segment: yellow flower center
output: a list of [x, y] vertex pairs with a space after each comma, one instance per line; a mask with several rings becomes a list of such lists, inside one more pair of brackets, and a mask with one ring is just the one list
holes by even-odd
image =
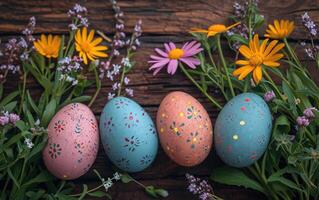
[[86, 42], [84, 42], [80, 44], [80, 46], [82, 50], [84, 53], [88, 53], [91, 52], [91, 47], [90, 43]]
[[177, 133], [178, 132], [178, 128], [175, 127], [173, 130], [175, 130], [173, 131]]
[[219, 24], [215, 24], [217, 25], [213, 25], [209, 27], [208, 31], [219, 32], [217, 33], [224, 32], [228, 29], [227, 28], [225, 25]]
[[174, 48], [176, 49], [172, 49], [169, 53], [169, 55], [168, 55], [170, 59], [177, 59], [181, 58], [184, 54], [184, 51], [183, 50], [179, 48]]
[[260, 54], [254, 54], [249, 60], [249, 61], [251, 65], [257, 67], [255, 66], [260, 66], [263, 62], [263, 56]]

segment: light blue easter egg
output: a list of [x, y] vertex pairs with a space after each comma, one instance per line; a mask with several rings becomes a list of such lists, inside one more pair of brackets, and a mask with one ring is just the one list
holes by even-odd
[[214, 136], [214, 140], [217, 154], [228, 165], [235, 167], [246, 167], [252, 164], [260, 158], [267, 148], [271, 134], [272, 126], [272, 117], [268, 106], [264, 100], [258, 95], [251, 93], [244, 93], [235, 97], [228, 102], [221, 111], [215, 123]]
[[103, 109], [100, 119], [100, 131], [102, 143], [105, 151], [107, 155], [114, 165], [123, 170], [129, 172], [138, 172], [143, 170], [149, 166], [154, 160], [156, 156], [158, 147], [158, 142], [156, 129], [151, 118], [139, 104], [132, 100], [125, 97], [116, 97], [108, 102]]

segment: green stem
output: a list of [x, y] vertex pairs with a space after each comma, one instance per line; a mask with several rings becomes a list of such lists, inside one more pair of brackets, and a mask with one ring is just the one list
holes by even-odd
[[222, 63], [222, 64], [224, 68], [227, 79], [228, 85], [229, 85], [232, 96], [235, 97], [235, 93], [230, 79], [228, 70], [224, 56], [222, 50], [220, 42], [220, 34], [218, 34], [216, 38], [217, 43], [217, 47]]
[[297, 65], [299, 69], [299, 70], [304, 71], [303, 67], [302, 66], [300, 61], [294, 52], [291, 48], [286, 38], [283, 39], [283, 40], [288, 51], [290, 55], [293, 59], [294, 61]]
[[122, 87], [124, 79], [125, 73], [125, 67], [124, 65], [121, 75], [121, 77], [118, 90], [117, 96], [120, 96], [121, 94]]
[[262, 69], [264, 70], [262, 70], [267, 79], [271, 84], [276, 91], [279, 96], [280, 96], [282, 100], [286, 100], [285, 99], [279, 89], [275, 83], [269, 75], [266, 70]]
[[23, 81], [22, 92], [20, 102], [19, 109], [18, 113], [21, 114], [22, 108], [24, 101], [26, 86], [26, 82], [27, 74], [28, 73], [24, 72], [23, 77]]
[[96, 83], [96, 88], [97, 88], [95, 93], [90, 102], [88, 105], [90, 107], [91, 107], [98, 95], [100, 91], [101, 87], [101, 81], [99, 77], [98, 73], [96, 69], [96, 65], [94, 68], [95, 79]]
[[[99, 189], [105, 185], [102, 184], [92, 189], [87, 191], [86, 194], [93, 192]], [[79, 193], [77, 194], [70, 195], [68, 196], [75, 197], [83, 195], [81, 194], [83, 193]]]
[[217, 67], [213, 58], [209, 44], [207, 40], [207, 37], [204, 41], [205, 44], [204, 45], [207, 52], [210, 60], [214, 68], [217, 69]]
[[252, 17], [251, 12], [251, 4], [252, 4], [251, 0], [249, 1], [248, 14], [249, 18], [248, 19], [248, 24], [249, 36], [249, 40], [252, 40], [252, 28], [251, 25], [252, 27], [251, 21], [252, 23], [251, 15]]
[[310, 140], [312, 142], [315, 147], [316, 143], [316, 139], [314, 138], [313, 137], [311, 133], [312, 132], [308, 132], [310, 131], [306, 128], [304, 128], [304, 131], [306, 135]]
[[181, 63], [180, 62], [180, 67], [183, 72], [195, 85], [212, 103], [220, 109], [222, 109], [222, 106], [216, 101], [201, 87], [193, 78], [187, 71]]
[[26, 163], [26, 159], [24, 159], [22, 168], [19, 181], [19, 184], [22, 185], [22, 181], [24, 176], [24, 174]]

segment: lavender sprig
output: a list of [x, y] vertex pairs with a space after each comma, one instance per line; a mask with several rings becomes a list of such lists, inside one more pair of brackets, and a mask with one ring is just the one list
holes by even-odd
[[189, 184], [187, 190], [188, 188], [188, 191], [195, 195], [198, 195], [199, 199], [204, 200], [221, 200], [221, 198], [220, 198], [215, 195], [214, 194], [213, 188], [208, 183], [206, 180], [201, 180], [201, 179], [189, 174], [185, 174], [186, 178]]
[[68, 11], [68, 16], [72, 18], [72, 22], [73, 23], [69, 24], [69, 28], [73, 31], [78, 29], [80, 27], [88, 27], [89, 23], [87, 17], [86, 17], [88, 12], [86, 8], [78, 4], [75, 4], [73, 8]]
[[314, 22], [310, 17], [306, 11], [301, 17], [302, 19], [302, 23], [306, 29], [307, 29], [309, 34], [311, 35], [309, 36], [315, 37], [317, 34], [317, 30], [316, 26]]

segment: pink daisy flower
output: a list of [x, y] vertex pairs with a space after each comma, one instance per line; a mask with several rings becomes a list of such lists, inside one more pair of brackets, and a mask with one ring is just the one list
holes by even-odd
[[200, 48], [200, 43], [199, 43], [195, 41], [191, 41], [193, 42], [188, 42], [184, 44], [182, 48], [177, 48], [175, 44], [171, 42], [167, 44], [168, 43], [164, 43], [165, 51], [163, 51], [159, 48], [155, 48], [155, 50], [158, 55], [152, 55], [150, 56], [151, 60], [147, 61], [153, 65], [148, 69], [150, 70], [154, 70], [153, 76], [154, 75], [156, 75], [161, 69], [167, 65], [167, 72], [172, 75], [176, 72], [178, 65], [179, 61], [185, 64], [189, 67], [195, 70], [196, 66], [200, 64], [200, 60], [193, 56], [197, 54], [204, 49]]

